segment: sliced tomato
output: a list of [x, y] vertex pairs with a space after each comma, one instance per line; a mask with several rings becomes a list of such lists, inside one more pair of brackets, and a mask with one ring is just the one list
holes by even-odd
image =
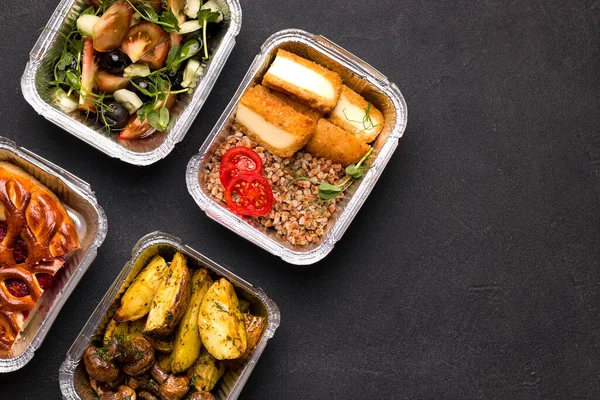
[[82, 95], [79, 98], [79, 109], [86, 111], [94, 112], [95, 108], [91, 99], [95, 86], [95, 76], [97, 68], [94, 58], [94, 49], [92, 39], [85, 39], [82, 54], [81, 88]]
[[126, 88], [129, 84], [129, 79], [125, 77], [110, 74], [101, 70], [96, 73], [96, 82], [99, 90], [107, 94], [113, 94], [117, 90]]
[[226, 153], [221, 157], [220, 172], [220, 180], [223, 186], [227, 187], [232, 178], [233, 178], [242, 172], [254, 173], [258, 175], [262, 175], [263, 167], [262, 159], [260, 157], [255, 151], [250, 148], [243, 146], [235, 146], [226, 151]]
[[128, 30], [124, 41], [121, 46], [122, 50], [127, 54], [133, 63], [140, 62], [149, 65], [151, 69], [155, 70], [161, 68], [164, 64], [171, 46], [171, 38], [164, 30], [157, 25], [148, 21], [144, 21], [133, 26]]
[[248, 172], [240, 172], [237, 176], [233, 177], [226, 188], [224, 197], [227, 204], [231, 211], [240, 216], [249, 216], [253, 217], [266, 215], [272, 210], [274, 199], [272, 190], [268, 181], [261, 175]]
[[[150, 133], [154, 128], [150, 124], [146, 118], [142, 123], [136, 115], [133, 115], [130, 120], [128, 124], [119, 134], [119, 138], [123, 140], [128, 140], [137, 139]], [[172, 93], [167, 99], [166, 108], [170, 109], [175, 102], [177, 95]], [[157, 110], [163, 106], [163, 100], [158, 101], [154, 109]]]
[[100, 52], [107, 52], [118, 48], [124, 40], [132, 21], [133, 11], [130, 5], [127, 2], [119, 1], [109, 6], [94, 26], [93, 31], [93, 40], [94, 48]]

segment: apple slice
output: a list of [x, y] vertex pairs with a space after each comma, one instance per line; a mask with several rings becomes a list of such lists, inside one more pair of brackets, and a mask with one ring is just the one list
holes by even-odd
[[113, 75], [108, 73], [104, 71], [98, 71], [96, 74], [96, 81], [99, 91], [108, 94], [112, 94], [117, 90], [126, 88], [129, 84], [129, 79], [125, 77]]
[[94, 59], [94, 53], [93, 41], [90, 39], [85, 39], [82, 54], [81, 89], [81, 93], [79, 99], [79, 109], [86, 111], [95, 112], [93, 101], [89, 98], [93, 96], [93, 92], [96, 86], [95, 77], [97, 66]]

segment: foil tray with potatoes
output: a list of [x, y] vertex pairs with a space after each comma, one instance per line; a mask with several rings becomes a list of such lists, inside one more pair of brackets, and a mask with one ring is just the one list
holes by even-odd
[[[248, 378], [270, 339], [279, 325], [280, 315], [277, 306], [265, 293], [181, 242], [177, 237], [161, 232], [153, 232], [141, 238], [132, 251], [132, 256], [101, 301], [69, 350], [59, 372], [59, 383], [65, 399], [93, 399], [101, 393], [122, 391], [125, 396], [133, 390], [140, 394], [169, 398], [168, 392], [179, 398], [183, 394], [174, 395], [173, 391], [184, 390], [186, 396], [193, 398], [236, 399], [240, 394]], [[238, 324], [222, 338], [211, 332], [223, 332], [217, 327], [210, 328], [210, 322], [220, 318], [234, 318], [237, 312]], [[149, 287], [158, 281], [162, 281], [151, 300], [146, 299]], [[109, 358], [110, 350], [116, 346], [121, 346], [115, 359]], [[160, 268], [170, 272], [156, 280]], [[201, 333], [201, 341], [193, 337], [192, 332]], [[120, 360], [130, 352], [133, 360]], [[240, 323], [239, 312], [248, 318]], [[255, 329], [256, 321], [260, 321], [260, 329]], [[247, 344], [244, 350], [240, 347], [242, 342]], [[127, 349], [135, 345], [135, 351]], [[149, 351], [143, 347], [144, 342]]]

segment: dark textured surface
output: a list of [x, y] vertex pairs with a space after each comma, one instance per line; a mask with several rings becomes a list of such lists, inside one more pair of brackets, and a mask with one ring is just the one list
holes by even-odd
[[[0, 399], [59, 399], [58, 369], [72, 341], [129, 256], [131, 247], [143, 234], [159, 229], [180, 236], [184, 241], [266, 291], [280, 306], [283, 321], [243, 391], [243, 399], [442, 399], [599, 399], [600, 395], [600, 83], [600, 1], [520, 1], [314, 1], [243, 0], [243, 27], [232, 55], [207, 102], [183, 143], [166, 159], [148, 168], [135, 168], [105, 156], [38, 116], [22, 97], [19, 81], [30, 50], [58, 1], [4, 2], [0, 18], [0, 89], [0, 133], [90, 182], [109, 218], [109, 232], [97, 258], [65, 306], [33, 361], [20, 371], [0, 376]], [[290, 267], [205, 217], [187, 193], [183, 171], [227, 104], [262, 42], [273, 32], [290, 26], [322, 34], [371, 63], [401, 87], [409, 107], [408, 129], [380, 181], [332, 255], [311, 268]]]

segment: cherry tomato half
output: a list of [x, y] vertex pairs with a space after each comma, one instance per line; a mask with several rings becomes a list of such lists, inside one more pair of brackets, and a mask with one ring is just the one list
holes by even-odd
[[255, 173], [243, 172], [239, 172], [237, 176], [233, 177], [226, 188], [224, 198], [231, 211], [240, 216], [262, 216], [266, 215], [271, 211], [274, 201], [272, 189], [268, 181], [261, 175]]
[[231, 148], [222, 156], [220, 170], [220, 180], [224, 187], [226, 188], [233, 177], [237, 176], [240, 172], [249, 172], [258, 175], [262, 175], [263, 167], [262, 160], [258, 154], [253, 150], [244, 146], [237, 146]]

